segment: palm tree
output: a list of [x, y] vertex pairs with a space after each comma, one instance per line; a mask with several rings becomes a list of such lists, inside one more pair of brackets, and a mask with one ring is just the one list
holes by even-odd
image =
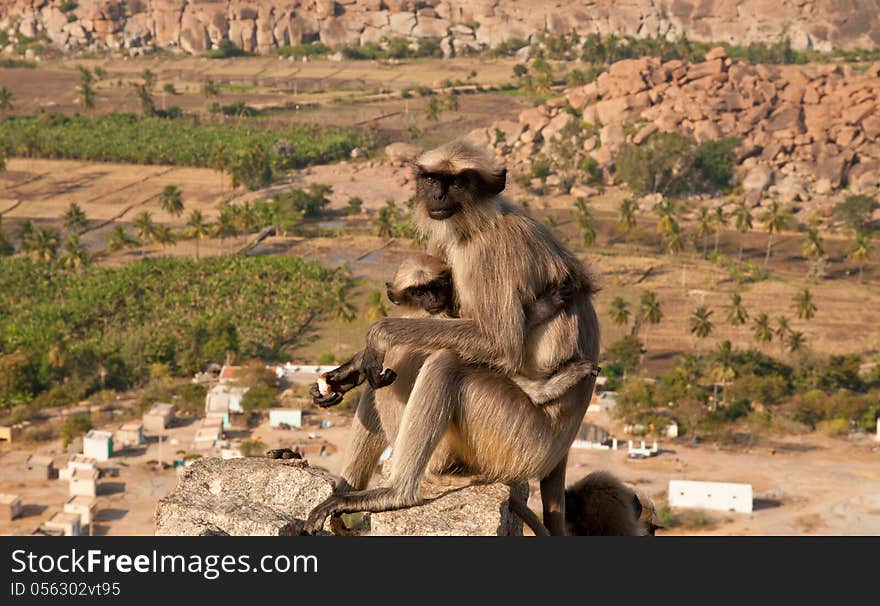
[[824, 245], [816, 223], [812, 223], [809, 228], [803, 245], [803, 255], [808, 259], [812, 259], [821, 257], [825, 255]]
[[863, 283], [863, 273], [864, 267], [871, 255], [873, 248], [870, 241], [872, 235], [867, 231], [861, 230], [856, 233], [856, 238], [852, 246], [847, 253], [847, 258], [853, 262], [858, 263], [859, 267], [859, 283]]
[[13, 96], [11, 92], [6, 86], [0, 86], [0, 110], [8, 111], [12, 110], [13, 106], [12, 101]]
[[767, 211], [762, 215], [761, 219], [768, 233], [767, 247], [764, 264], [765, 271], [766, 270], [772, 251], [773, 235], [789, 228], [793, 222], [793, 218], [789, 210], [782, 208], [776, 200], [771, 202]]
[[152, 219], [151, 213], [147, 211], [142, 211], [135, 219], [134, 224], [137, 236], [143, 244], [146, 244], [153, 241], [155, 236], [156, 226]]
[[590, 246], [594, 244], [596, 240], [597, 234], [592, 214], [588, 209], [586, 199], [582, 197], [578, 197], [574, 203], [575, 208], [572, 212], [576, 223], [580, 231], [581, 241], [584, 246]]
[[708, 208], [704, 206], [699, 209], [696, 218], [696, 236], [702, 240], [702, 248], [703, 258], [707, 257], [708, 241], [708, 236], [712, 234], [714, 230], [714, 220], [713, 216]]
[[801, 290], [794, 296], [793, 301], [798, 318], [808, 320], [812, 319], [816, 312], [817, 308], [812, 299], [811, 292], [805, 288]]
[[161, 246], [164, 251], [168, 245], [174, 243], [176, 239], [172, 229], [167, 225], [157, 225], [153, 235], [153, 241]]
[[743, 235], [752, 229], [753, 223], [751, 210], [744, 198], [736, 204], [732, 215], [734, 219], [736, 229], [740, 233], [739, 260], [742, 260], [743, 252]]
[[668, 233], [676, 222], [676, 218], [678, 214], [678, 210], [674, 202], [670, 199], [663, 199], [655, 206], [654, 210], [658, 216], [658, 220], [657, 229], [658, 233], [663, 234]]
[[71, 202], [67, 210], [62, 217], [62, 223], [65, 229], [70, 232], [76, 231], [86, 226], [87, 222], [86, 215], [76, 202]]
[[211, 234], [211, 224], [205, 221], [201, 211], [193, 209], [186, 224], [189, 229], [190, 236], [196, 239], [196, 259], [199, 259], [200, 251], [200, 240]]
[[609, 311], [609, 315], [614, 323], [618, 325], [625, 325], [628, 323], [630, 316], [630, 311], [627, 304], [622, 297], [618, 296], [611, 301]]
[[788, 318], [784, 316], [779, 316], [777, 319], [777, 326], [775, 330], [775, 333], [780, 343], [780, 350], [782, 353], [787, 336], [792, 332]]
[[762, 312], [754, 321], [753, 324], [754, 337], [757, 342], [768, 342], [772, 341], [773, 335], [773, 331], [771, 327], [768, 315]]
[[107, 243], [110, 250], [115, 252], [121, 250], [134, 248], [140, 245], [140, 241], [129, 233], [120, 225], [116, 225], [110, 234], [107, 240]]
[[712, 311], [705, 306], [699, 306], [692, 314], [689, 321], [690, 332], [699, 339], [703, 339], [709, 336], [713, 329], [713, 324], [711, 320]]
[[20, 229], [19, 236], [21, 243], [20, 248], [22, 252], [31, 252], [33, 247], [34, 227], [31, 220], [24, 220]]
[[739, 292], [734, 292], [731, 296], [731, 303], [728, 309], [728, 314], [727, 319], [729, 324], [736, 327], [743, 326], [746, 322], [749, 314], [742, 303], [742, 297]]
[[163, 210], [176, 217], [178, 217], [183, 213], [184, 205], [182, 198], [182, 193], [176, 185], [167, 185], [164, 188], [160, 196], [160, 205]]
[[385, 303], [385, 297], [381, 291], [375, 291], [370, 293], [367, 299], [367, 306], [366, 317], [372, 322], [387, 316], [387, 309]]
[[637, 223], [636, 213], [638, 209], [638, 203], [636, 199], [632, 198], [626, 198], [619, 204], [618, 213], [617, 227], [620, 232], [627, 235], [636, 227]]
[[82, 66], [78, 66], [79, 76], [80, 76], [79, 87], [79, 103], [86, 109], [93, 109], [95, 102], [95, 92], [93, 87], [94, 77], [92, 73], [89, 69]]
[[58, 230], [51, 228], [37, 228], [33, 233], [31, 250], [37, 258], [49, 263], [56, 258], [58, 250], [60, 237]]
[[666, 225], [668, 226], [666, 231], [664, 232], [663, 241], [664, 246], [668, 254], [672, 255], [684, 249], [685, 243], [685, 235], [682, 231], [678, 223], [675, 219], [670, 219]]
[[234, 237], [238, 235], [238, 230], [236, 224], [236, 220], [231, 211], [227, 208], [221, 210], [216, 224], [214, 230], [214, 236], [221, 238], [221, 244], [225, 244], [225, 239], [228, 237]]
[[719, 248], [719, 236], [722, 229], [727, 226], [729, 222], [729, 218], [724, 211], [723, 206], [719, 205], [714, 208], [712, 219], [714, 226], [714, 252], [717, 253]]
[[802, 349], [806, 342], [806, 338], [803, 332], [797, 331], [791, 331], [788, 336], [788, 347], [789, 351], [793, 353], [798, 351]]
[[76, 270], [88, 265], [91, 261], [89, 253], [80, 242], [78, 236], [74, 234], [70, 234], [65, 245], [64, 253], [61, 259], [61, 264], [66, 268]]
[[[640, 301], [636, 325], [640, 326], [642, 322], [652, 325], [656, 325], [662, 320], [663, 316], [661, 305], [655, 292], [651, 291], [646, 291], [642, 293]], [[648, 329], [646, 326], [644, 338], [644, 349], [647, 349], [648, 337]]]
[[[345, 285], [338, 285], [333, 292], [332, 307], [332, 311], [336, 318], [347, 324], [353, 322], [357, 316], [357, 309], [347, 301], [347, 293]], [[338, 349], [340, 342], [341, 326], [337, 326], [336, 337], [336, 346]]]

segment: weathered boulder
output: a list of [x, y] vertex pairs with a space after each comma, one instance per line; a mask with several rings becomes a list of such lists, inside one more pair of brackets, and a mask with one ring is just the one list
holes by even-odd
[[[197, 461], [182, 472], [177, 488], [159, 502], [154, 516], [156, 536], [291, 536], [300, 534], [309, 512], [332, 493], [333, 481], [329, 473], [310, 467], [307, 461], [254, 458], [229, 459], [209, 458]], [[468, 486], [425, 486], [426, 503], [409, 509], [369, 515], [369, 534], [427, 536], [522, 535], [522, 521], [508, 509], [510, 498], [525, 499], [527, 488], [524, 483], [513, 488], [503, 484]]]

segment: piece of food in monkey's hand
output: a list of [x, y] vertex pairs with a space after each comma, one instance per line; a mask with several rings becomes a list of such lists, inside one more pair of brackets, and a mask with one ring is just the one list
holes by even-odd
[[332, 391], [331, 387], [324, 376], [319, 376], [317, 380], [317, 384], [320, 395], [324, 396], [328, 396]]

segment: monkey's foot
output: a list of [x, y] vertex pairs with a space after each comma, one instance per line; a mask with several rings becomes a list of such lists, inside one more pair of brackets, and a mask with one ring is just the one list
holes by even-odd
[[266, 452], [265, 456], [270, 459], [302, 459], [301, 454], [292, 450], [288, 448], [281, 448], [279, 449], [273, 449]]
[[419, 500], [400, 495], [392, 488], [380, 488], [332, 495], [312, 510], [308, 517], [303, 530], [304, 534], [314, 535], [322, 530], [326, 521], [329, 516], [345, 513], [366, 512], [378, 512], [402, 509], [418, 504]]

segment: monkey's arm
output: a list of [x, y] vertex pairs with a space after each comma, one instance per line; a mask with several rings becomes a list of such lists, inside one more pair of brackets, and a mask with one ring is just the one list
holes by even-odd
[[[363, 362], [366, 350], [360, 350], [349, 361], [338, 367], [321, 375], [330, 387], [330, 391], [326, 393], [321, 392], [317, 383], [313, 384], [309, 391], [314, 403], [322, 407], [329, 407], [337, 404], [342, 401], [344, 394], [362, 384], [367, 378], [363, 370]], [[379, 378], [380, 386], [391, 384], [396, 377], [395, 373], [387, 369]]]
[[462, 359], [476, 363], [490, 364], [510, 357], [509, 352], [504, 350], [503, 345], [483, 332], [475, 321], [467, 319], [410, 318], [385, 318], [373, 324], [367, 335], [367, 346], [364, 352], [362, 368], [371, 384], [375, 381], [380, 385], [385, 352], [392, 346], [408, 346], [421, 354], [441, 350], [451, 350], [456, 352]]
[[543, 324], [554, 317], [561, 311], [567, 308], [574, 302], [575, 290], [572, 280], [568, 279], [562, 283], [551, 286], [546, 290], [531, 304], [525, 307], [525, 332], [527, 333], [536, 326]]
[[535, 405], [541, 405], [557, 399], [590, 373], [598, 373], [599, 368], [589, 361], [585, 360], [576, 360], [567, 363], [551, 375], [543, 379], [533, 379], [520, 375], [513, 376], [512, 380], [526, 393]]

